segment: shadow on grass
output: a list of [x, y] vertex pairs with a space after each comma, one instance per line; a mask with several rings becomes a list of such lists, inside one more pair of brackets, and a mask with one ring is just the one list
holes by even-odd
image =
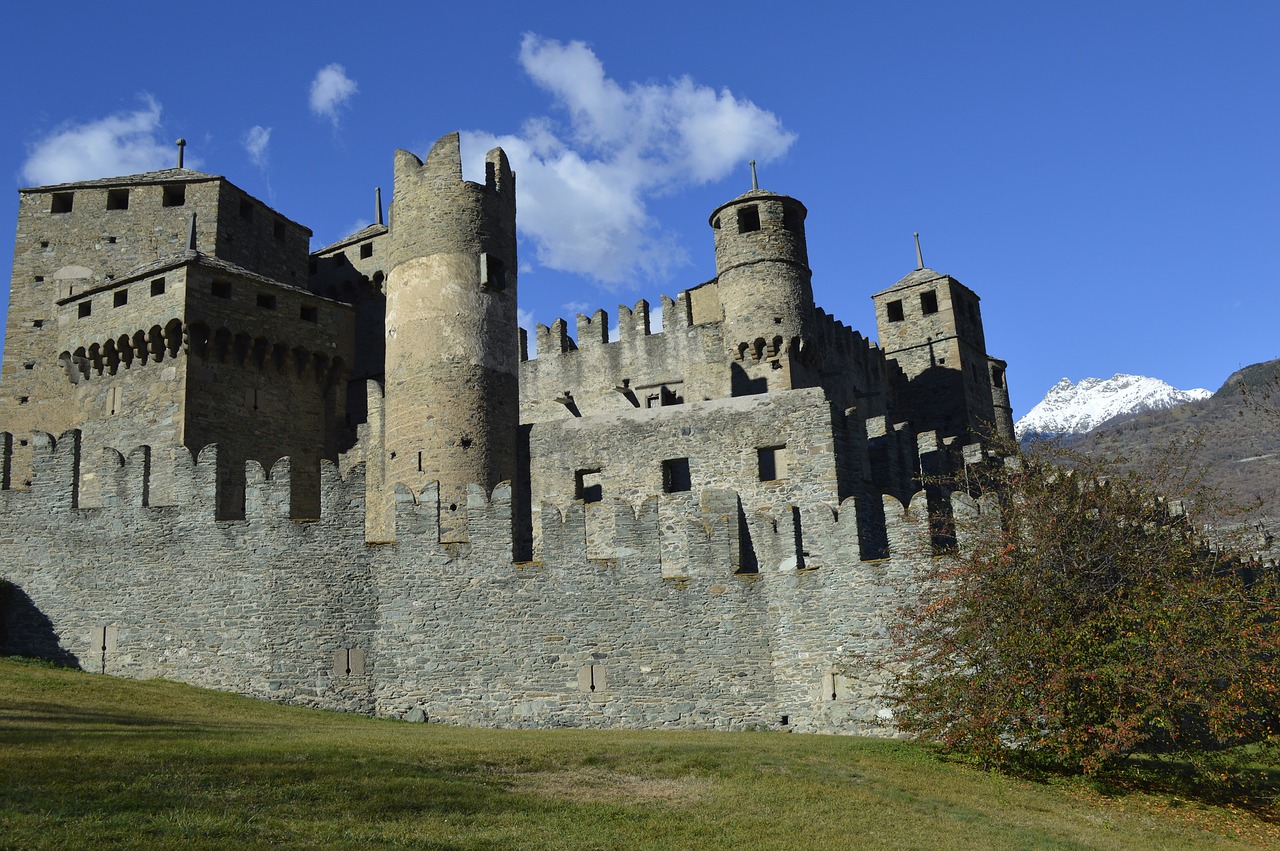
[[1212, 761], [1200, 766], [1189, 760], [1143, 755], [1130, 757], [1125, 763], [1091, 776], [1078, 769], [1071, 768], [1031, 754], [1010, 757], [999, 764], [984, 765], [967, 755], [932, 747], [929, 751], [938, 761], [987, 770], [993, 770], [1037, 784], [1048, 785], [1058, 780], [1069, 779], [1087, 786], [1105, 797], [1120, 798], [1133, 793], [1157, 794], [1200, 804], [1233, 807], [1247, 812], [1261, 821], [1280, 825], [1280, 767], [1263, 765], [1241, 765], [1241, 760], [1215, 768]]

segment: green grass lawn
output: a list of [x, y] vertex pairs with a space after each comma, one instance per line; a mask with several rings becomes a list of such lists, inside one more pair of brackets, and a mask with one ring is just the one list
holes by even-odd
[[274, 705], [162, 681], [133, 682], [12, 659], [0, 659], [0, 847], [366, 848], [751, 849], [971, 848], [1251, 848], [1280, 843], [1276, 824], [1243, 812], [1151, 794], [1104, 795], [1082, 781], [1035, 784], [946, 762], [909, 743], [856, 738], [762, 733], [721, 733], [474, 730], [367, 718]]

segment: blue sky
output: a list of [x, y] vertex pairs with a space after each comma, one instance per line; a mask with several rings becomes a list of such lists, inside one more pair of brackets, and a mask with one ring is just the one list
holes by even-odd
[[[28, 4], [6, 12], [0, 47], [3, 176], [12, 187], [171, 166], [175, 137], [187, 138], [188, 165], [223, 175], [315, 231], [315, 249], [371, 221], [375, 186], [390, 199], [392, 150], [424, 151], [441, 134], [460, 129], [472, 163], [495, 138], [511, 153], [520, 180], [521, 310], [537, 322], [675, 293], [714, 276], [709, 211], [750, 187], [746, 159], [759, 160], [761, 187], [797, 197], [807, 205], [810, 258], [819, 305], [874, 338], [870, 296], [915, 268], [912, 232], [920, 231], [926, 265], [956, 277], [980, 293], [990, 352], [1007, 360], [1016, 417], [1024, 413], [1058, 380], [1127, 372], [1157, 376], [1181, 388], [1216, 387], [1238, 366], [1278, 357], [1280, 238], [1280, 66], [1275, 57], [1280, 5], [1272, 2], [1144, 2], [680, 3], [291, 4], [235, 1], [206, 6], [151, 2]], [[0, 252], [11, 257], [17, 194], [0, 206]]]

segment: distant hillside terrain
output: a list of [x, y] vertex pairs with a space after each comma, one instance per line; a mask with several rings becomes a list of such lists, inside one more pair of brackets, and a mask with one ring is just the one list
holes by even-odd
[[1119, 418], [1071, 441], [1074, 448], [1094, 457], [1106, 456], [1123, 458], [1130, 468], [1150, 468], [1184, 447], [1192, 447], [1191, 461], [1204, 467], [1207, 484], [1219, 488], [1228, 500], [1248, 509], [1235, 522], [1265, 525], [1273, 535], [1280, 539], [1280, 359], [1250, 366], [1231, 375], [1219, 390], [1206, 399]]

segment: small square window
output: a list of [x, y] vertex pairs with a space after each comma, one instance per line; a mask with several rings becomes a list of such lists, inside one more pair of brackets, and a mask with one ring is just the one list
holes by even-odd
[[88, 301], [78, 304], [78, 317], [81, 318], [89, 317], [92, 312], [92, 306], [91, 302]]
[[19, 404], [28, 404], [30, 400], [30, 396], [20, 396], [19, 399]]
[[273, 234], [276, 240], [285, 240], [286, 229], [285, 224], [282, 220], [277, 219], [274, 223], [273, 228]]
[[36, 362], [34, 361], [28, 361], [24, 363], [24, 369], [29, 371], [34, 370]]
[[904, 320], [904, 311], [902, 301], [896, 300], [888, 303], [886, 307], [888, 322], [900, 322]]
[[275, 310], [277, 305], [277, 300], [275, 295], [263, 294], [258, 294], [257, 299], [257, 306], [264, 309]]
[[31, 321], [31, 327], [35, 329], [39, 329], [43, 328], [44, 324], [44, 320], [40, 319], [36, 319]]
[[312, 323], [318, 322], [318, 309], [313, 306], [304, 306], [301, 307], [300, 313], [300, 317], [303, 321], [314, 322]]
[[575, 498], [579, 499], [586, 503], [596, 503], [602, 500], [602, 488], [601, 471], [597, 469], [586, 469], [575, 472]]
[[738, 210], [738, 232], [743, 233], [761, 230], [760, 216], [758, 208], [754, 205], [749, 205]]
[[221, 281], [213, 281], [211, 285], [211, 294], [216, 297], [226, 299], [232, 298], [232, 286], [229, 282]]
[[936, 291], [928, 291], [921, 294], [920, 298], [922, 314], [927, 315], [933, 314], [938, 312], [938, 299]]
[[372, 243], [365, 243], [360, 246], [360, 258], [365, 259], [372, 257], [374, 252], [374, 248]]
[[128, 209], [130, 191], [127, 189], [114, 189], [108, 190], [106, 204], [106, 210], [123, 210]]
[[41, 249], [45, 249], [49, 248], [50, 244], [48, 240], [44, 240], [39, 242]]
[[117, 237], [113, 236], [109, 236], [105, 239], [108, 244], [117, 244]]
[[114, 307], [119, 307], [127, 305], [128, 301], [128, 289], [123, 289], [114, 293]]
[[177, 207], [185, 205], [185, 185], [180, 184], [176, 185], [168, 185], [163, 188], [162, 203], [162, 207]]
[[74, 192], [62, 192], [52, 194], [51, 209], [52, 214], [64, 214], [72, 212], [74, 199]]
[[34, 275], [34, 282], [39, 283], [43, 282], [44, 280], [44, 276], [40, 275], [36, 275], [35, 277]]
[[780, 480], [786, 478], [785, 445], [757, 448], [759, 481], [763, 482]]
[[663, 460], [663, 490], [667, 493], [691, 491], [691, 478], [688, 458]]
[[166, 282], [164, 278], [161, 278], [151, 281], [151, 296], [158, 296], [164, 294], [166, 289]]
[[241, 199], [239, 207], [239, 214], [242, 219], [246, 221], [252, 221], [253, 217], [253, 205], [251, 201], [247, 199]]

